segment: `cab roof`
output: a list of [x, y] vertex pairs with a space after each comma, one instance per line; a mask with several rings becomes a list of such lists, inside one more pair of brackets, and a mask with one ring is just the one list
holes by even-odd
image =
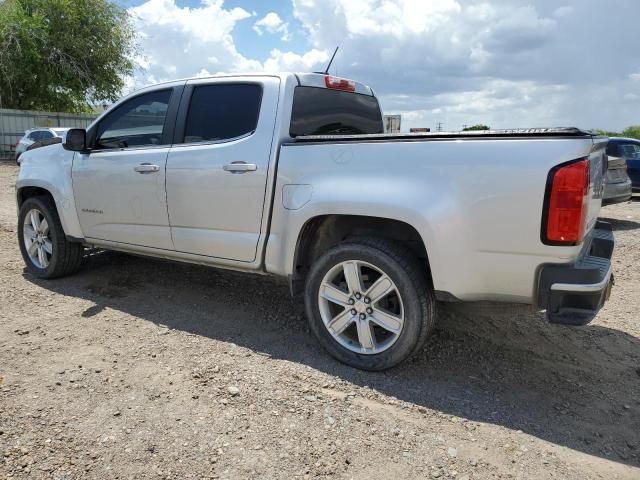
[[[278, 77], [284, 80], [293, 77], [297, 82], [299, 86], [306, 86], [319, 88], [333, 88], [371, 96], [375, 96], [372, 88], [362, 83], [353, 80], [318, 72], [308, 73], [281, 72], [275, 73], [253, 73], [222, 73], [214, 75], [191, 77], [168, 81], [150, 85], [143, 87], [138, 90], [143, 90], [161, 85], [173, 84], [179, 82], [185, 82], [193, 80], [201, 80], [222, 78], [253, 77]], [[327, 78], [333, 79], [330, 87]]]
[[609, 141], [613, 143], [618, 143], [627, 142], [631, 143], [640, 144], [640, 140], [635, 138], [621, 137], [609, 137]]

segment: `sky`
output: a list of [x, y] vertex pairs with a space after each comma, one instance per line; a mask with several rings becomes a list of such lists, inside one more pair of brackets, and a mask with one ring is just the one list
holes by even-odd
[[640, 124], [640, 0], [345, 0], [120, 0], [132, 15], [139, 37], [140, 56], [135, 60], [139, 67], [128, 83], [128, 90], [171, 79], [228, 72], [323, 71], [336, 46], [341, 46], [330, 73], [364, 82], [375, 90], [385, 114], [402, 114], [402, 131], [414, 127], [432, 127], [441, 122], [445, 130], [459, 130], [465, 125], [486, 124], [494, 128], [572, 126], [620, 130], [629, 125]]

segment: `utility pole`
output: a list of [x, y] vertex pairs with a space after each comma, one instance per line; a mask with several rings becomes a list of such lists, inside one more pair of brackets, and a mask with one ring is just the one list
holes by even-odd
[[438, 122], [436, 128], [436, 132], [442, 132], [443, 130], [443, 124], [442, 122]]

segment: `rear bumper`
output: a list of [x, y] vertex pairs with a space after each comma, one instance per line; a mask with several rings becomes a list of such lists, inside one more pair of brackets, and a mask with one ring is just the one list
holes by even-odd
[[618, 203], [628, 201], [632, 196], [632, 185], [631, 181], [628, 177], [624, 182], [614, 183], [605, 183], [604, 186], [603, 205]]
[[575, 263], [569, 264], [548, 264], [541, 267], [539, 275], [538, 288], [538, 305], [547, 310], [547, 319], [552, 323], [571, 325], [585, 325], [593, 319], [608, 299], [613, 283], [611, 258], [613, 253], [615, 242], [611, 225], [605, 222], [598, 221], [589, 244]]

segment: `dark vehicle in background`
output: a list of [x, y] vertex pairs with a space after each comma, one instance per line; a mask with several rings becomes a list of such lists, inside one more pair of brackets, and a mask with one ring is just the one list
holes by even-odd
[[627, 172], [627, 163], [625, 159], [620, 157], [608, 156], [608, 166], [604, 181], [603, 205], [606, 205], [625, 202], [630, 200], [632, 196], [632, 184]]
[[631, 181], [633, 191], [640, 191], [640, 140], [636, 139], [619, 137], [611, 137], [607, 149], [608, 156], [624, 158], [627, 165], [627, 173]]

